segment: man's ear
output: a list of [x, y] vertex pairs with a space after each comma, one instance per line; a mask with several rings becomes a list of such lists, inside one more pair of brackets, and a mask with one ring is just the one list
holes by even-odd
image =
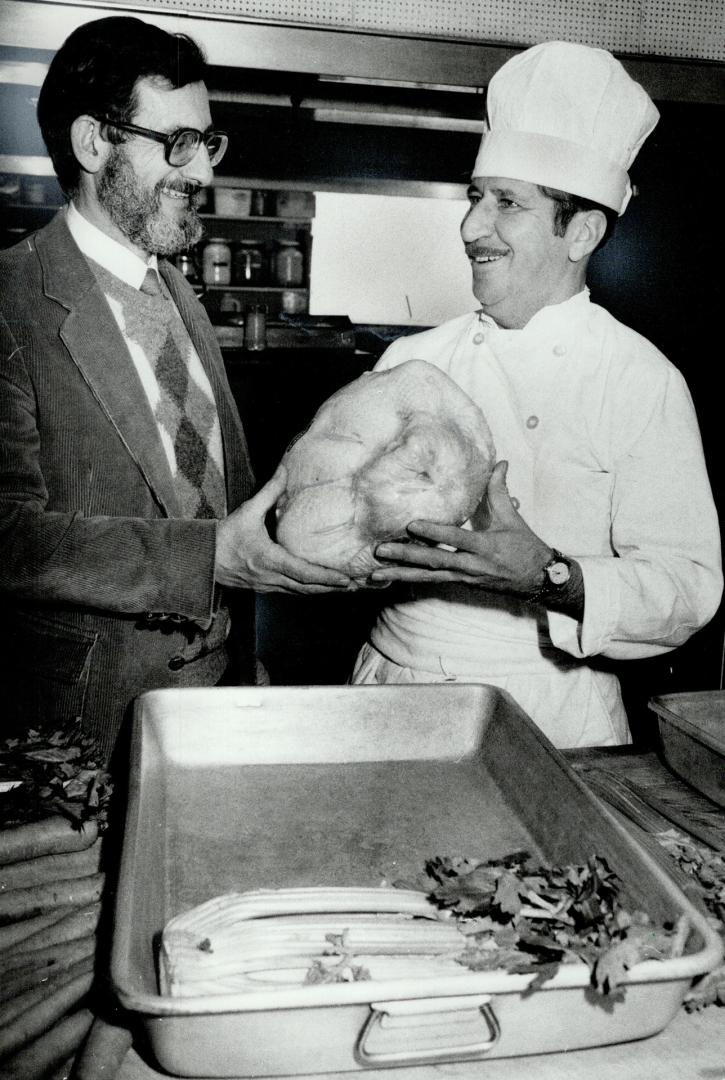
[[101, 136], [101, 125], [99, 121], [88, 115], [83, 114], [75, 119], [71, 125], [70, 134], [72, 148], [76, 158], [84, 171], [96, 174], [105, 163], [111, 144]]
[[578, 262], [587, 257], [594, 251], [604, 235], [607, 225], [607, 220], [605, 214], [597, 209], [577, 211], [570, 223], [568, 231], [570, 240], [569, 251], [569, 257], [571, 261]]

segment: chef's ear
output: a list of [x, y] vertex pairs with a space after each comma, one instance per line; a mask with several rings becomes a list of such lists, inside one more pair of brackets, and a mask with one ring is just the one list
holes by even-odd
[[607, 225], [607, 220], [603, 211], [596, 209], [578, 211], [572, 219], [567, 230], [569, 234], [569, 257], [572, 262], [578, 262], [592, 253], [603, 238]]
[[97, 173], [105, 164], [111, 145], [101, 134], [101, 123], [93, 117], [84, 114], [77, 117], [71, 125], [70, 134], [71, 145], [75, 156], [82, 168], [88, 173]]

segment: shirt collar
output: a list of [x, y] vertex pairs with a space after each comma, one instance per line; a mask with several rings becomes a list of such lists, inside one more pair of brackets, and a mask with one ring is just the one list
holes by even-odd
[[563, 302], [545, 306], [535, 313], [524, 327], [519, 329], [508, 329], [499, 327], [497, 323], [482, 311], [477, 312], [479, 321], [493, 332], [497, 338], [502, 339], [514, 338], [519, 335], [526, 335], [533, 334], [539, 336], [559, 331], [564, 327], [570, 325], [572, 318], [577, 318], [583, 314], [590, 301], [590, 290], [586, 285], [582, 290]]
[[67, 224], [72, 236], [82, 253], [96, 262], [127, 284], [136, 289], [140, 288], [148, 269], [152, 268], [158, 272], [157, 257], [153, 254], [145, 261], [94, 225], [70, 202], [67, 211]]

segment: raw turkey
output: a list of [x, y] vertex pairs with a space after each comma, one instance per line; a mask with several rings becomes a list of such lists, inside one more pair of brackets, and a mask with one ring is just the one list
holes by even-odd
[[410, 360], [392, 369], [365, 374], [330, 397], [319, 409], [307, 430], [292, 443], [282, 459], [288, 473], [287, 488], [277, 506], [277, 541], [292, 553], [318, 564], [339, 569], [362, 582], [377, 565], [373, 549], [384, 540], [406, 538], [406, 526], [414, 519], [459, 525], [466, 521], [482, 499], [496, 459], [490, 430], [480, 409], [456, 383], [436, 367], [422, 360]]

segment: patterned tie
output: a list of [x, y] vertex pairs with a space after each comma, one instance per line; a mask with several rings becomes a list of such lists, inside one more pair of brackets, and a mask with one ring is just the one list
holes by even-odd
[[[155, 360], [155, 373], [161, 394], [155, 417], [173, 443], [178, 470], [176, 481], [185, 516], [200, 518], [217, 518], [225, 515], [225, 482], [219, 468], [209, 454], [208, 443], [216, 418], [215, 404], [189, 375], [188, 367], [168, 323], [164, 341]], [[149, 267], [141, 288], [141, 292], [158, 297], [164, 295], [156, 272]]]

